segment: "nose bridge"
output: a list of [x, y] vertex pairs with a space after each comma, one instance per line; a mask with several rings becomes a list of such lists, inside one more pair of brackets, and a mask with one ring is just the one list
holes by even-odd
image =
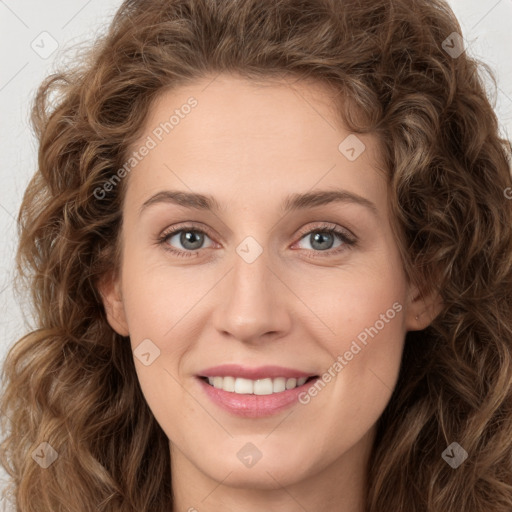
[[242, 341], [254, 340], [265, 334], [281, 332], [289, 328], [290, 324], [284, 300], [284, 290], [279, 291], [277, 287], [282, 286], [274, 274], [275, 270], [270, 268], [269, 253], [253, 237], [247, 237], [239, 245], [233, 258], [232, 271], [223, 286], [221, 301], [216, 313], [216, 328]]
[[269, 267], [269, 257], [268, 250], [264, 250], [260, 245], [256, 246], [255, 243], [250, 240], [241, 243], [236, 250], [237, 253], [233, 262], [233, 270], [232, 281], [233, 291], [232, 296], [239, 298], [239, 303], [243, 303], [245, 297], [250, 302], [255, 300], [267, 305], [269, 302], [268, 298], [270, 285], [268, 276], [272, 274]]

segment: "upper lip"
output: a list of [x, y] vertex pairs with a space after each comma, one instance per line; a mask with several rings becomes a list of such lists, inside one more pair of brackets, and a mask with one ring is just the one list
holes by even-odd
[[281, 377], [292, 378], [309, 377], [317, 375], [313, 373], [309, 373], [296, 369], [283, 367], [279, 366], [271, 365], [256, 367], [250, 367], [237, 364], [224, 364], [207, 368], [201, 371], [198, 375], [202, 377], [229, 376], [236, 378], [245, 378], [255, 380], [266, 378], [274, 378]]

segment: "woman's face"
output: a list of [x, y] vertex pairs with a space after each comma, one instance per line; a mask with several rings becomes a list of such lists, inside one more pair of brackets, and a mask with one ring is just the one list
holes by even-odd
[[[373, 439], [375, 424], [388, 402], [397, 379], [406, 331], [422, 328], [422, 303], [414, 298], [416, 291], [408, 285], [391, 227], [385, 173], [377, 168], [380, 162], [377, 142], [373, 135], [353, 135], [334, 120], [328, 92], [316, 84], [254, 84], [227, 74], [163, 94], [151, 109], [144, 134], [133, 148], [138, 153], [126, 167], [128, 180], [123, 212], [121, 273], [116, 285], [104, 290], [110, 324], [119, 333], [130, 337], [138, 379], [150, 409], [170, 440], [173, 467], [236, 487], [271, 488], [289, 485], [329, 472], [361, 468]], [[202, 376], [216, 377], [212, 387]], [[304, 378], [319, 377], [303, 384]]]

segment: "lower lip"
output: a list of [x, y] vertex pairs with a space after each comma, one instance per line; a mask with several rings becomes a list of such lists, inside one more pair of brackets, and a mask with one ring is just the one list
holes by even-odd
[[250, 418], [257, 418], [269, 416], [277, 413], [289, 407], [293, 404], [298, 402], [298, 395], [313, 384], [318, 378], [312, 379], [301, 386], [281, 392], [268, 395], [240, 394], [232, 392], [228, 392], [214, 387], [202, 379], [198, 378], [200, 384], [209, 398], [215, 403], [223, 409], [238, 416]]

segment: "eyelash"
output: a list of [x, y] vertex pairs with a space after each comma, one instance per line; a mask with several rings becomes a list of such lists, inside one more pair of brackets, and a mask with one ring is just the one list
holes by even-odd
[[[305, 250], [309, 252], [327, 254], [327, 256], [332, 256], [357, 245], [357, 240], [349, 236], [346, 231], [340, 229], [330, 224], [324, 224], [300, 233], [299, 240], [301, 240], [307, 235], [315, 233], [327, 233], [337, 235], [343, 244], [337, 248], [323, 251]], [[158, 239], [158, 243], [162, 246], [164, 250], [168, 251], [174, 255], [186, 258], [196, 256], [201, 249], [194, 251], [184, 251], [173, 248], [167, 243], [168, 239], [177, 233], [184, 232], [191, 232], [200, 233], [206, 235], [210, 238], [213, 238], [207, 230], [198, 228], [192, 225], [180, 226], [165, 231]], [[315, 255], [310, 258], [325, 257], [326, 256]]]

